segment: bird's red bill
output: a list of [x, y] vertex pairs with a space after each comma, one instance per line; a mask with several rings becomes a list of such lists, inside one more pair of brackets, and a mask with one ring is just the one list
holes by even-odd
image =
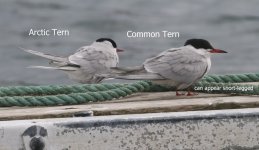
[[124, 50], [116, 48], [116, 51], [119, 52], [123, 52]]
[[226, 51], [218, 49], [213, 49], [208, 52], [212, 53], [228, 53]]

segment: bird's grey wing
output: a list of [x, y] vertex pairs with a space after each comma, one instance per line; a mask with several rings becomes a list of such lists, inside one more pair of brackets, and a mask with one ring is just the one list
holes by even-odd
[[99, 73], [104, 72], [108, 69], [106, 68], [114, 67], [117, 65], [118, 61], [116, 58], [116, 55], [110, 52], [108, 51], [110, 50], [104, 50], [101, 48], [89, 46], [85, 46], [85, 47], [80, 48], [76, 53], [68, 57], [69, 62], [79, 65], [86, 73]]
[[199, 79], [200, 78], [206, 73], [208, 66], [207, 61], [205, 57], [191, 50], [187, 49], [170, 49], [168, 50], [163, 52], [157, 56], [146, 60], [144, 64], [145, 69], [149, 72], [156, 73], [162, 76], [167, 79], [173, 80], [179, 82], [192, 83]]

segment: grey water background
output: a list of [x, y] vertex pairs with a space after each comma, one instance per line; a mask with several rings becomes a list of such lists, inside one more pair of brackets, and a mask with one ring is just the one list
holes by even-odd
[[[96, 39], [102, 37], [108, 37], [114, 39], [117, 43], [119, 47], [126, 50], [125, 52], [120, 54], [120, 66], [127, 66], [140, 64], [147, 58], [169, 48], [182, 46], [187, 39], [192, 38], [203, 38], [208, 40], [216, 47], [227, 51], [230, 53], [216, 55], [212, 57], [212, 66], [210, 74], [221, 74], [238, 73], [259, 72], [259, 0], [227, 0], [223, 1], [215, 0], [197, 0], [193, 1], [189, 0], [163, 0], [159, 1], [155, 0], [130, 0], [126, 1], [112, 0], [58, 0], [54, 1], [50, 0], [0, 0], [0, 86], [13, 85], [22, 85], [33, 84], [37, 85], [52, 84], [73, 84], [74, 82], [68, 79], [66, 75], [59, 71], [32, 69], [25, 68], [31, 65], [48, 65], [48, 61], [24, 52], [17, 47], [22, 47], [41, 51], [47, 53], [64, 56], [71, 54], [77, 49], [82, 46], [90, 44]], [[128, 38], [126, 34], [128, 30], [137, 31], [146, 31], [153, 32], [166, 30], [174, 32], [180, 32], [180, 38]], [[28, 36], [30, 28], [35, 29], [68, 29], [71, 35], [62, 37], [52, 36], [44, 36], [42, 37]]]

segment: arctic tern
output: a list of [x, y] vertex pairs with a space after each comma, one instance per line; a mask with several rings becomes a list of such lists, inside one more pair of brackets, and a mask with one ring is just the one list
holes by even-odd
[[55, 56], [32, 50], [22, 48], [24, 51], [50, 60], [51, 67], [41, 66], [31, 66], [30, 68], [50, 69], [53, 70], [61, 70], [68, 74], [69, 78], [74, 80], [80, 83], [98, 83], [105, 79], [105, 77], [95, 76], [98, 74], [107, 73], [111, 67], [116, 67], [119, 62], [119, 58], [117, 52], [124, 51], [117, 48], [116, 43], [112, 39], [106, 38], [100, 38], [88, 46], [84, 46], [80, 48], [73, 54], [67, 57]]

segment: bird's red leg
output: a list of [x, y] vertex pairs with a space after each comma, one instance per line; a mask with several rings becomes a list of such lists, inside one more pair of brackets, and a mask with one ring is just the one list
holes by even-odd
[[190, 89], [188, 89], [187, 96], [193, 96], [198, 95], [198, 93], [192, 92], [191, 93]]
[[186, 94], [183, 93], [179, 93], [176, 89], [176, 96], [182, 96]]
[[189, 92], [191, 91], [188, 91], [187, 96], [194, 96], [196, 94]]

